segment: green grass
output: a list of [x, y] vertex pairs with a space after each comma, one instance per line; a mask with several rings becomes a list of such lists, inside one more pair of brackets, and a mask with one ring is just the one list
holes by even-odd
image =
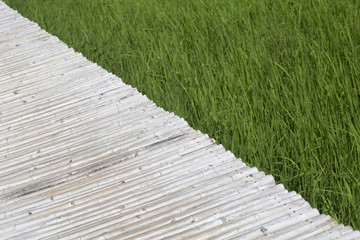
[[93, 61], [119, 76], [127, 83], [137, 88], [160, 106], [186, 119], [192, 127], [208, 134], [248, 164], [273, 175], [278, 183], [283, 183], [288, 190], [295, 190], [323, 213], [329, 214], [340, 222], [360, 229], [360, 37], [360, 0], [304, 0], [300, 1], [280, 0], [220, 0], [216, 1], [190, 0], [172, 1], [150, 0], [26, 0], [5, 0], [8, 4]]

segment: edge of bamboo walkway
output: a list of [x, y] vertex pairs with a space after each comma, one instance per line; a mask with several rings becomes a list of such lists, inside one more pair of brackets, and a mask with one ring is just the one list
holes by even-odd
[[339, 224], [329, 216], [320, 214], [314, 209], [297, 193], [288, 191], [280, 184], [276, 186], [273, 177], [249, 167], [206, 135], [194, 130], [182, 119], [158, 107], [135, 89], [123, 83], [120, 78], [116, 77], [69, 48], [57, 38], [40, 29], [37, 24], [26, 19], [0, 1], [0, 239], [198, 239], [360, 239], [360, 232]]

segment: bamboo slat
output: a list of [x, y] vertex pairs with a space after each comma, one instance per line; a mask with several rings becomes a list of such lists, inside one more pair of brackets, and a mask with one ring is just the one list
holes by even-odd
[[344, 226], [313, 208], [297, 193], [287, 191], [282, 184], [276, 185], [272, 177], [249, 167], [206, 135], [194, 130], [182, 119], [158, 107], [135, 89], [125, 84], [117, 77], [91, 62], [69, 48], [57, 38], [40, 29], [36, 24], [26, 19], [0, 1], [0, 239], [360, 239], [360, 232]]

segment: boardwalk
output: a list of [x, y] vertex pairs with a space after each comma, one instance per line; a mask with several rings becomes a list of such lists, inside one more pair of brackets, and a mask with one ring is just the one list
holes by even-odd
[[327, 215], [322, 215], [295, 192], [289, 192], [281, 185], [275, 185], [273, 177], [246, 166], [243, 162], [207, 136], [190, 128], [184, 120], [158, 107], [135, 89], [123, 83], [120, 79], [87, 60], [53, 36], [40, 29], [37, 25], [24, 18], [0, 1], [0, 239], [232, 239], [360, 239], [360, 232], [339, 224]]

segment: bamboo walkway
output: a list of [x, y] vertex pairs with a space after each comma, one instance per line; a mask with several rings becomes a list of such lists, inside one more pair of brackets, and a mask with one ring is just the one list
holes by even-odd
[[289, 192], [281, 185], [275, 185], [273, 177], [248, 166], [207, 136], [190, 128], [184, 120], [158, 107], [135, 89], [125, 84], [117, 77], [89, 61], [68, 47], [57, 38], [40, 29], [37, 25], [26, 19], [0, 1], [0, 239], [230, 239], [360, 239], [360, 232], [339, 224], [327, 215], [322, 215], [295, 192]]

